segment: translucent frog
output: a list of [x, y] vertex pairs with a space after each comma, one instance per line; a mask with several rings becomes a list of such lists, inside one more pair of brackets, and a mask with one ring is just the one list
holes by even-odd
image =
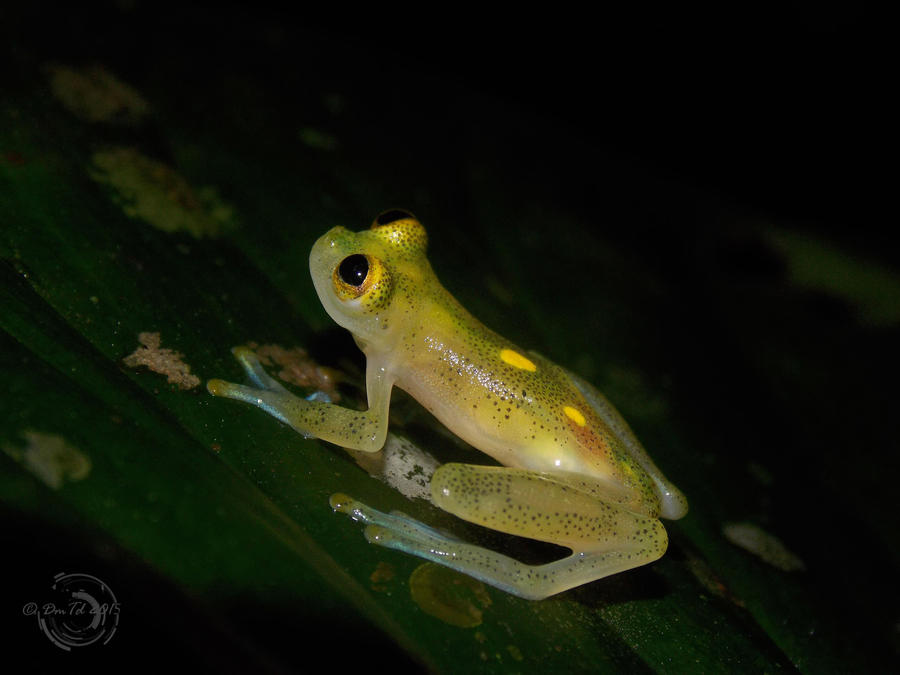
[[391, 392], [394, 385], [408, 392], [458, 437], [497, 460], [503, 467], [448, 463], [437, 469], [430, 482], [433, 504], [474, 524], [570, 548], [571, 555], [543, 565], [527, 565], [506, 555], [453, 538], [397, 512], [384, 513], [343, 495], [332, 496], [332, 507], [366, 524], [367, 540], [444, 565], [515, 595], [531, 599], [542, 598], [656, 560], [666, 552], [668, 537], [658, 518], [679, 519], [688, 509], [684, 495], [662, 475], [620, 414], [587, 382], [535, 353], [526, 352], [480, 323], [440, 284], [426, 257], [427, 236], [423, 225], [409, 212], [393, 209], [378, 216], [369, 230], [356, 233], [339, 226], [324, 234], [311, 249], [310, 270], [318, 296], [331, 318], [351, 332], [366, 357], [367, 411], [356, 411], [324, 401], [294, 396], [269, 376], [248, 349], [234, 350], [255, 387], [210, 380], [208, 392], [256, 405], [301, 433], [356, 450], [377, 453], [385, 443]]

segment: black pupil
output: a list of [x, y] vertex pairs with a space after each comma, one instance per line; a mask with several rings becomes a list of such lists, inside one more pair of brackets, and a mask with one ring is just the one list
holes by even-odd
[[410, 213], [401, 209], [393, 209], [384, 212], [377, 216], [376, 221], [378, 225], [384, 226], [399, 220], [413, 217]]
[[347, 284], [353, 286], [360, 286], [365, 280], [368, 273], [369, 266], [366, 257], [360, 254], [355, 254], [349, 256], [342, 261], [339, 267], [339, 274], [341, 279]]

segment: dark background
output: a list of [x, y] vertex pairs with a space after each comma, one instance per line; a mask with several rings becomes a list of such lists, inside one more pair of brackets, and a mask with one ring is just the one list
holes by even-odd
[[[818, 560], [805, 580], [840, 617], [867, 617], [874, 629], [851, 620], [853, 640], [872, 647], [873, 663], [889, 652], [883, 640], [895, 621], [893, 567], [886, 534], [870, 545], [877, 518], [861, 520], [852, 508], [885, 513], [885, 528], [893, 528], [896, 437], [896, 325], [879, 331], [858, 327], [852, 310], [829, 296], [785, 294], [783, 262], [761, 243], [729, 229], [736, 219], [766, 220], [827, 238], [848, 251], [896, 269], [900, 256], [894, 243], [896, 225], [885, 93], [897, 85], [887, 74], [885, 30], [863, 3], [792, 3], [734, 8], [645, 6], [635, 9], [422, 5], [389, 15], [379, 7], [334, 12], [272, 3], [121, 3], [33, 3], [0, 10], [0, 40], [6, 47], [0, 73], [18, 88], [46, 62], [106, 63], [126, 82], [159, 84], [160, 71], [171, 77], [165, 85], [198, 125], [239, 119], [251, 131], [302, 114], [305, 125], [329, 127], [326, 111], [298, 110], [306, 87], [353, 91], [356, 105], [347, 123], [375, 149], [368, 166], [382, 166], [385, 185], [396, 172], [436, 174], [465, 170], [466, 143], [480, 142], [498, 156], [499, 184], [531, 186], [521, 203], [555, 203], [602, 229], [604, 237], [641, 256], [668, 284], [667, 307], [653, 307], [658, 325], [674, 335], [634, 349], [655, 354], [652, 366], [669, 375], [684, 425], [711, 446], [729, 447], [796, 480], [781, 481], [766, 507], [806, 559]], [[458, 223], [461, 236], [479, 227], [462, 181], [450, 181], [431, 209]], [[59, 549], [79, 551], [54, 531], [18, 566], [31, 568], [33, 589], [58, 568]], [[180, 624], [159, 629], [151, 597], [137, 597], [150, 630], [188, 652]], [[266, 108], [224, 93], [244, 79], [267, 91]], [[16, 550], [25, 547], [34, 531], [30, 522], [10, 532]], [[191, 603], [162, 582], [169, 603], [192, 617]], [[365, 212], [366, 199], [349, 193], [338, 211]], [[221, 638], [215, 623], [201, 636], [204, 650]], [[217, 108], [195, 92], [217, 90], [208, 101], [235, 100], [231, 108]], [[569, 270], [574, 279], [592, 280], [593, 268]], [[123, 574], [141, 579], [140, 560], [134, 562]], [[410, 151], [409, 135], [425, 140]], [[742, 485], [733, 500], [749, 500]], [[115, 580], [116, 571], [93, 565]], [[478, 289], [453, 289], [477, 297]], [[749, 427], [760, 418], [769, 428]]]
[[[76, 50], [83, 61], [116, 51], [119, 68], [140, 77], [160, 55], [178, 53], [212, 69], [243, 67], [258, 77], [287, 85], [282, 97], [290, 100], [290, 86], [303, 78], [367, 79], [371, 85], [371, 116], [402, 110], [406, 115], [442, 119], [453, 129], [452, 110], [462, 92], [480, 92], [553, 121], [599, 153], [635, 158], [656, 174], [723, 195], [729, 201], [873, 242], [887, 234], [888, 117], [888, 40], [879, 17], [867, 3], [755, 3], [738, 6], [644, 4], [638, 7], [522, 7], [502, 9], [463, 3], [393, 10], [368, 6], [332, 12], [321, 7], [279, 3], [174, 3], [110, 2], [71, 6], [65, 3], [30, 3], [3, 10], [7, 44], [63, 55]], [[560, 161], [559, 170], [573, 189], [565, 196], [591, 208], [592, 195], [582, 166]], [[311, 64], [291, 61], [292, 51], [314, 35], [324, 47]]]

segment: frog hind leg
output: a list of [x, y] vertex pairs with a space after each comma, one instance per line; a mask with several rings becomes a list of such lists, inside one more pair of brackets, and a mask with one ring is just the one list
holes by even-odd
[[649, 456], [645, 449], [623, 417], [604, 395], [589, 383], [573, 373], [566, 371], [569, 377], [591, 406], [623, 443], [632, 457], [654, 480], [661, 498], [661, 515], [665, 518], [676, 520], [685, 516], [688, 511], [688, 503], [686, 497], [676, 486], [666, 479]]
[[343, 496], [332, 498], [333, 507], [367, 524], [366, 537], [371, 542], [418, 556], [469, 575], [512, 594], [529, 599], [540, 599], [595, 580], [651, 562], [663, 555], [667, 546], [667, 533], [658, 520], [637, 515], [535, 472], [501, 467], [483, 467], [449, 463], [439, 468], [432, 480], [432, 497], [437, 505], [467, 520], [496, 530], [562, 545], [573, 549], [570, 556], [542, 565], [528, 565], [503, 554], [455, 539], [399, 513], [386, 514]]

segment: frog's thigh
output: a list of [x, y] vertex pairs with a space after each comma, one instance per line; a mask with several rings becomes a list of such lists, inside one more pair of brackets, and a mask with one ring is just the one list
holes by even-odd
[[640, 516], [566, 484], [550, 475], [522, 469], [481, 466], [451, 463], [441, 466], [434, 474], [431, 485], [432, 499], [437, 506], [466, 520], [498, 531], [566, 546], [576, 551], [598, 552], [614, 549], [641, 553], [642, 562], [659, 557], [665, 552], [667, 541], [666, 533], [657, 519]]
[[687, 499], [677, 487], [666, 479], [650, 457], [625, 420], [605, 396], [589, 383], [573, 373], [566, 371], [569, 377], [590, 404], [593, 409], [623, 443], [632, 457], [653, 479], [661, 496], [661, 514], [663, 518], [678, 519], [686, 515], [688, 508]]
[[388, 525], [369, 534], [370, 538], [381, 544], [429, 559], [470, 575], [513, 594], [532, 599], [540, 599], [589, 582], [654, 561], [664, 554], [668, 542], [665, 530], [658, 520], [639, 516], [611, 505], [533, 472], [514, 469], [448, 464], [437, 470], [432, 482], [433, 498], [438, 505], [467, 520], [509, 533], [565, 545], [573, 549], [573, 555], [548, 564], [531, 566], [488, 549], [466, 543], [417, 534]]

